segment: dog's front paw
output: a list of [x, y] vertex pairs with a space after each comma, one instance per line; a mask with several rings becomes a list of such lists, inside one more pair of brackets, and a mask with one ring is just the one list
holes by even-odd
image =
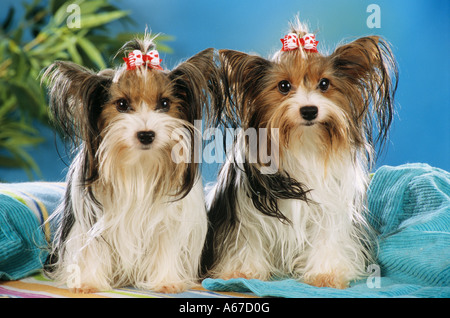
[[220, 275], [220, 278], [227, 280], [236, 278], [240, 278], [249, 279], [249, 275], [241, 272], [239, 271], [235, 271], [233, 272], [227, 273]]
[[68, 290], [73, 293], [82, 294], [86, 294], [95, 293], [99, 292], [99, 289], [90, 285], [86, 284], [82, 284], [77, 287], [71, 288]]
[[348, 281], [340, 275], [333, 273], [327, 273], [323, 274], [315, 274], [309, 275], [305, 277], [304, 282], [310, 285], [318, 287], [330, 287], [340, 289], [345, 289], [348, 285]]
[[180, 293], [187, 290], [187, 284], [183, 283], [166, 283], [168, 284], [163, 284], [155, 286], [153, 289], [155, 291], [161, 293]]
[[233, 271], [233, 272], [221, 274], [219, 278], [221, 278], [225, 280], [236, 278], [253, 279], [266, 280], [268, 279], [267, 275], [262, 274], [260, 273], [256, 273], [248, 271], [244, 272], [238, 271]]

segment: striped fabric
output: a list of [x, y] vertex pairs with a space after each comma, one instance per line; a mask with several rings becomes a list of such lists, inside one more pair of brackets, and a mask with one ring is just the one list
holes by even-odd
[[158, 293], [147, 290], [141, 290], [130, 287], [115, 289], [111, 291], [89, 294], [76, 294], [71, 292], [64, 286], [59, 286], [39, 273], [32, 276], [16, 281], [0, 282], [0, 298], [90, 298], [252, 298], [257, 297], [249, 293], [223, 292], [217, 292], [206, 290], [200, 286], [192, 288], [185, 292], [177, 294], [166, 294]]
[[44, 232], [47, 241], [50, 241], [50, 236], [51, 236], [49, 223], [45, 224], [45, 222], [48, 218], [50, 214], [54, 211], [64, 194], [65, 188], [65, 183], [35, 182], [28, 182], [28, 183], [0, 184], [0, 194], [4, 194], [17, 200], [31, 210], [36, 218], [40, 225], [44, 225]]

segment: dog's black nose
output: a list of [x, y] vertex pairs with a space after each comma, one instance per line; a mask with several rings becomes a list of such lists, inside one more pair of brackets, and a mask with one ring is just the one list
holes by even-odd
[[300, 113], [303, 119], [310, 121], [314, 119], [318, 116], [318, 107], [314, 106], [304, 106], [300, 108]]
[[155, 137], [155, 132], [153, 131], [141, 131], [137, 133], [137, 137], [140, 142], [144, 145], [148, 145], [152, 143], [154, 141]]

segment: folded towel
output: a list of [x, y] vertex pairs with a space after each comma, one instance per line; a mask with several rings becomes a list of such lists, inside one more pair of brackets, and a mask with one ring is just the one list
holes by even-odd
[[400, 281], [430, 286], [450, 286], [450, 174], [446, 171], [423, 164], [410, 164], [397, 167], [383, 167], [378, 170], [371, 183], [368, 200], [371, 213], [370, 223], [379, 233], [378, 261], [381, 267], [383, 276], [394, 278]]
[[8, 184], [0, 184], [0, 280], [16, 280], [30, 275], [41, 269], [48, 255], [47, 248], [51, 237], [50, 226], [45, 222], [51, 213], [54, 211], [64, 195], [64, 184], [57, 183], [35, 182], [28, 183]]
[[381, 277], [378, 283], [374, 283], [371, 279], [354, 282], [346, 289], [337, 289], [326, 287], [316, 287], [305, 284], [292, 279], [265, 282], [257, 279], [247, 279], [239, 278], [227, 280], [206, 278], [201, 285], [206, 289], [218, 292], [235, 292], [246, 293], [251, 292], [260, 297], [306, 298], [383, 298], [387, 297], [404, 298], [416, 297], [427, 298], [446, 298], [450, 297], [450, 287], [438, 287], [401, 283], [386, 277]]
[[204, 288], [217, 291], [252, 292], [259, 296], [288, 297], [450, 297], [450, 174], [446, 171], [423, 164], [408, 164], [396, 167], [384, 166], [377, 170], [372, 179], [368, 194], [368, 199], [370, 214], [369, 221], [378, 233], [377, 263], [368, 269], [370, 276], [366, 279], [350, 283], [350, 287], [344, 290], [329, 288], [317, 288], [291, 279], [265, 282], [257, 280], [235, 279], [228, 280], [214, 279], [205, 279], [202, 284]]

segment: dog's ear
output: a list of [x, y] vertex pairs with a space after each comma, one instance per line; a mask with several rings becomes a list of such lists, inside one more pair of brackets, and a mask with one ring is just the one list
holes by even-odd
[[190, 58], [185, 62], [180, 64], [178, 67], [182, 69], [187, 66], [191, 66], [196, 68], [202, 72], [207, 80], [208, 80], [210, 76], [214, 71], [214, 48], [208, 48], [198, 53]]
[[191, 123], [202, 118], [202, 113], [209, 110], [208, 104], [215, 101], [219, 96], [219, 89], [218, 74], [214, 59], [214, 50], [211, 47], [198, 53], [179, 65], [169, 73], [169, 77], [174, 85], [175, 93], [183, 102], [181, 106], [183, 112], [186, 116], [187, 121]]
[[43, 74], [41, 81], [47, 83], [51, 117], [66, 136], [76, 142], [75, 138], [89, 142], [90, 136], [97, 136], [99, 132], [98, 130], [97, 123], [103, 105], [108, 98], [108, 89], [112, 82], [113, 70], [106, 70], [97, 74], [72, 62], [57, 61], [48, 67]]
[[[398, 70], [397, 65], [388, 43], [379, 37], [375, 36], [369, 36], [360, 38], [348, 44], [338, 47], [330, 57], [331, 62], [337, 77], [341, 79], [343, 83], [347, 83], [352, 87], [356, 87], [358, 90], [354, 96], [358, 95], [361, 100], [361, 105], [354, 105], [359, 111], [356, 117], [363, 118], [364, 122], [366, 133], [370, 143], [374, 146], [378, 143], [381, 149], [387, 138], [387, 134], [393, 118], [394, 110], [394, 96], [397, 88], [398, 80]], [[373, 139], [372, 134], [375, 129], [379, 132], [375, 142]]]
[[221, 64], [223, 72], [229, 80], [230, 83], [236, 83], [241, 81], [246, 78], [257, 79], [264, 77], [265, 73], [272, 63], [268, 60], [258, 56], [254, 55], [247, 54], [242, 52], [231, 50], [219, 50], [219, 60]]
[[[100, 143], [98, 121], [103, 106], [109, 97], [108, 90], [112, 82], [113, 71], [108, 70], [98, 74], [71, 62], [66, 62], [58, 61], [49, 66], [45, 71], [42, 78], [42, 82], [46, 82], [49, 88], [48, 92], [50, 108], [50, 112], [52, 119], [61, 131], [72, 143], [67, 146], [77, 147], [81, 142], [85, 144], [84, 151], [84, 182], [88, 184], [96, 180], [98, 174], [96, 152]], [[92, 194], [89, 189], [89, 195], [93, 195]]]
[[255, 55], [250, 55], [242, 52], [231, 50], [219, 50], [219, 59], [221, 67], [222, 80], [225, 96], [223, 104], [223, 109], [219, 109], [216, 118], [227, 118], [229, 122], [226, 125], [233, 127], [238, 127], [241, 123], [236, 121], [246, 122], [249, 109], [247, 109], [261, 93], [265, 89], [267, 76], [273, 64], [271, 61]]
[[202, 149], [195, 149], [196, 146], [202, 144], [201, 132], [196, 131], [194, 124], [194, 120], [202, 120], [203, 114], [208, 114], [210, 106], [221, 101], [218, 71], [214, 61], [214, 50], [210, 48], [198, 53], [179, 65], [174, 69], [168, 75], [174, 87], [174, 92], [176, 96], [181, 102], [179, 106], [181, 111], [184, 115], [186, 121], [190, 123], [185, 126], [190, 133], [191, 141], [190, 151], [191, 157], [184, 172], [184, 181], [182, 186], [177, 193], [178, 198], [182, 198], [187, 195], [192, 188], [194, 184], [198, 179], [198, 162], [195, 161], [195, 153]]
[[388, 43], [379, 37], [377, 36], [369, 36], [360, 38], [348, 44], [338, 47], [331, 56], [333, 62], [333, 66], [343, 74], [350, 76], [356, 79], [360, 79], [366, 77], [371, 76], [374, 69], [384, 72], [389, 73], [389, 68], [395, 68], [395, 62]]

